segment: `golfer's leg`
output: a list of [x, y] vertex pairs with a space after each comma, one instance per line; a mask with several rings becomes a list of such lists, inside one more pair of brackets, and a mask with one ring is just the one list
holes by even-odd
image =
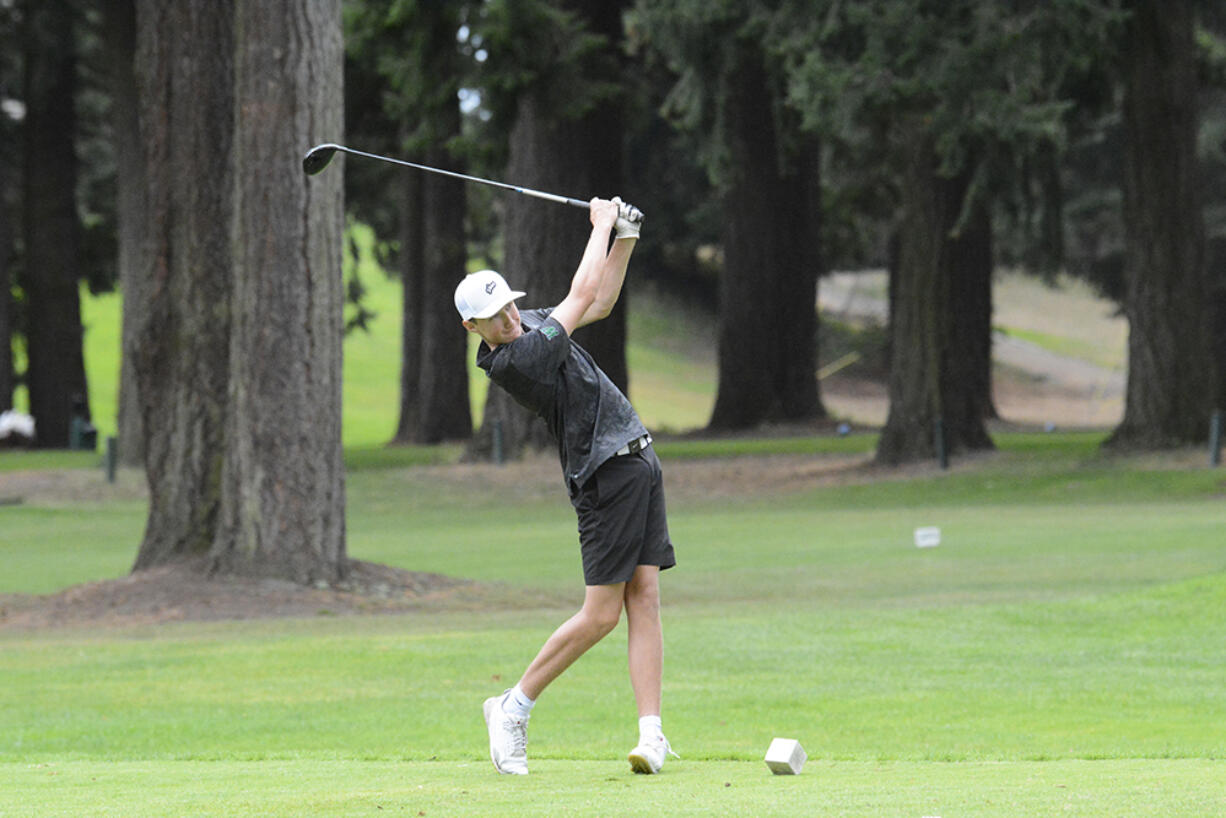
[[545, 643], [520, 680], [520, 687], [529, 698], [536, 699], [545, 688], [550, 683], [586, 651], [615, 628], [620, 618], [624, 584], [602, 586], [587, 586], [582, 609], [558, 628]]
[[662, 660], [663, 648], [659, 601], [659, 567], [639, 564], [625, 590], [625, 602], [628, 625], [628, 653], [629, 673], [640, 717], [661, 714]]

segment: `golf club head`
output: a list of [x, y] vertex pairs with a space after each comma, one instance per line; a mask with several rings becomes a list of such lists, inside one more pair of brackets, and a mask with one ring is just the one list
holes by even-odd
[[308, 175], [315, 175], [322, 171], [329, 163], [340, 146], [330, 143], [323, 143], [312, 148], [303, 158], [302, 165], [304, 173]]

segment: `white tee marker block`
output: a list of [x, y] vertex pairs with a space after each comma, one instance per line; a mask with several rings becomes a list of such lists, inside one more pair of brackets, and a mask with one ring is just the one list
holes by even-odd
[[940, 543], [940, 531], [939, 527], [920, 527], [915, 529], [914, 534], [914, 543], [916, 547], [921, 548], [937, 547]]
[[774, 738], [765, 757], [765, 761], [769, 769], [776, 775], [794, 775], [799, 774], [808, 756], [796, 739]]

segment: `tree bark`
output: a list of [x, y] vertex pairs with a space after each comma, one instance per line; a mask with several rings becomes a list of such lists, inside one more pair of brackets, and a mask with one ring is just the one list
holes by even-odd
[[[393, 443], [410, 443], [415, 441], [421, 410], [421, 402], [418, 398], [421, 377], [423, 337], [421, 329], [425, 311], [424, 293], [426, 232], [425, 227], [424, 174], [406, 173], [401, 183], [396, 188], [399, 200], [398, 229], [400, 244], [399, 258], [402, 287], [401, 363], [400, 380], [400, 412]], [[412, 161], [424, 160], [424, 157], [414, 157]]]
[[816, 292], [820, 264], [816, 147], [809, 145], [798, 155], [787, 158], [774, 109], [772, 91], [759, 44], [741, 43], [725, 98], [729, 172], [724, 194], [724, 269], [720, 281], [718, 392], [709, 426], [713, 429], [748, 429], [766, 420], [808, 420], [824, 417], [816, 379], [817, 341]]
[[922, 133], [907, 141], [906, 171], [902, 183], [902, 203], [898, 263], [891, 286], [889, 414], [878, 443], [876, 461], [892, 465], [935, 457], [941, 441], [947, 453], [993, 447], [983, 422], [985, 417], [967, 372], [970, 357], [960, 345], [954, 317], [955, 289], [966, 284], [955, 280], [949, 236], [961, 210], [966, 182], [937, 175], [938, 162], [930, 136]]
[[1129, 321], [1129, 368], [1123, 420], [1110, 437], [1107, 445], [1128, 449], [1163, 449], [1206, 440], [1216, 373], [1210, 355], [1208, 283], [1205, 268], [1205, 238], [1197, 166], [1197, 105], [1193, 5], [1187, 0], [1131, 2], [1132, 15], [1127, 24], [1123, 117], [1125, 136], [1123, 191], [1125, 230], [1125, 312]]
[[232, 155], [234, 109], [233, 0], [137, 0], [137, 77], [148, 218], [148, 251], [139, 255], [141, 283], [126, 295], [135, 303], [126, 316], [137, 320], [125, 342], [125, 354], [133, 359], [145, 442], [145, 468], [150, 494], [148, 522], [133, 570], [206, 556], [212, 546], [221, 504], [221, 478], [228, 392], [233, 264], [230, 237], [235, 194]]
[[[13, 276], [11, 263], [15, 253], [15, 226], [18, 222], [19, 203], [17, 197], [20, 187], [20, 172], [14, 169], [22, 165], [15, 160], [19, 153], [19, 128], [7, 114], [0, 114], [0, 149], [12, 157], [14, 161], [0, 163], [0, 412], [11, 409], [16, 385], [12, 345], [16, 329], [12, 297]], [[19, 43], [21, 39], [15, 13], [0, 11], [0, 45], [4, 53], [21, 54]], [[14, 68], [5, 63], [0, 66], [6, 73]]]
[[[405, 183], [406, 197], [402, 236], [404, 284], [400, 418], [393, 443], [431, 443], [471, 438], [472, 428], [466, 356], [467, 336], [453, 308], [452, 291], [466, 273], [467, 255], [465, 225], [466, 197], [464, 183], [441, 175], [415, 173]], [[464, 172], [463, 159], [452, 147], [462, 134], [458, 99], [461, 71], [455, 38], [461, 21], [455, 4], [421, 4], [417, 10], [425, 44], [419, 52], [422, 75], [432, 77], [436, 87], [427, 90], [419, 117], [428, 134], [421, 164]]]
[[147, 236], [146, 231], [148, 216], [144, 199], [146, 182], [142, 155], [135, 69], [136, 35], [136, 9], [134, 0], [115, 0], [105, 6], [104, 33], [112, 103], [112, 122], [116, 160], [118, 277], [123, 306], [118, 420], [119, 462], [126, 466], [140, 466], [144, 461], [144, 434], [138, 397], [134, 357], [130, 352], [137, 344], [136, 332], [140, 321], [135, 311], [148, 301], [149, 295], [139, 290], [150, 282], [141, 272], [148, 265], [141, 257]]
[[[12, 294], [12, 281], [10, 264], [14, 247], [11, 215], [16, 204], [9, 200], [9, 192], [12, 188], [12, 174], [7, 163], [0, 163], [0, 412], [12, 409], [15, 384], [15, 377], [12, 344], [14, 332]], [[6, 123], [0, 122], [0, 127], [4, 127]], [[6, 138], [0, 144], [8, 143]]]
[[43, 448], [65, 448], [70, 443], [70, 423], [74, 413], [88, 417], [88, 393], [84, 369], [78, 281], [81, 273], [80, 228], [76, 207], [77, 158], [75, 152], [75, 52], [72, 5], [64, 0], [49, 0], [25, 6], [25, 170], [23, 183], [25, 260], [21, 282], [26, 298], [25, 320], [28, 360], [26, 375], [31, 411], [36, 423], [37, 445]]
[[1209, 288], [1210, 292], [1210, 337], [1211, 351], [1210, 356], [1215, 368], [1214, 378], [1215, 390], [1213, 398], [1213, 407], [1218, 410], [1226, 410], [1226, 237], [1218, 237], [1207, 246]]
[[335, 173], [306, 178], [295, 160], [316, 135], [342, 133], [342, 48], [340, 0], [321, 0], [306, 5], [291, 0], [237, 0], [236, 11], [235, 85], [237, 96], [233, 166], [237, 185], [231, 243], [236, 274], [232, 280], [228, 399], [218, 525], [208, 561], [211, 572], [274, 576], [303, 584], [338, 581], [347, 575], [344, 508], [344, 473], [341, 440], [341, 364], [344, 304], [340, 262], [343, 219], [341, 177]]
[[[466, 200], [462, 182], [431, 174], [423, 182], [425, 189], [424, 229], [425, 237], [421, 314], [416, 330], [421, 334], [417, 389], [417, 422], [412, 441], [419, 443], [465, 440], [471, 437], [473, 428], [469, 397], [467, 359], [467, 333], [454, 309], [453, 290], [467, 272], [467, 252], [464, 224]], [[434, 166], [463, 167], [441, 146], [427, 153], [427, 163]], [[455, 134], [459, 134], [459, 112], [453, 108]]]
[[[955, 377], [966, 384], [958, 387], [967, 404], [965, 411], [988, 420], [998, 417], [992, 394], [992, 294], [993, 250], [990, 211], [984, 202], [975, 203], [964, 224], [957, 234], [950, 237], [948, 252], [952, 285], [951, 331], [953, 348], [962, 351], [952, 362], [961, 370]], [[966, 195], [966, 179], [962, 183], [962, 197]]]

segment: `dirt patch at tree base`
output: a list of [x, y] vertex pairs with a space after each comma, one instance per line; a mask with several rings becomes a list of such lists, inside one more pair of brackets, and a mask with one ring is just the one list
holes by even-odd
[[206, 575], [200, 563], [180, 563], [140, 571], [121, 578], [82, 584], [51, 595], [0, 594], [0, 630], [25, 630], [82, 626], [116, 627], [186, 621], [211, 621], [292, 617], [336, 616], [405, 612], [474, 585], [470, 582], [437, 574], [416, 572], [356, 560], [350, 562], [348, 578], [332, 585], [306, 586], [280, 579]]

